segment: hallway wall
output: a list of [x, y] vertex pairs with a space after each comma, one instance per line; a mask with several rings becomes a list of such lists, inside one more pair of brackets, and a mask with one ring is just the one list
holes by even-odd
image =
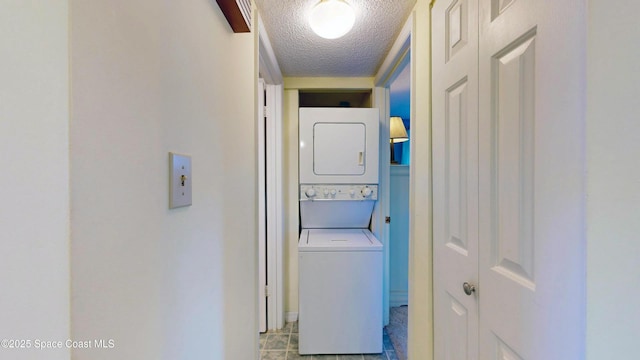
[[638, 95], [640, 91], [640, 74], [638, 67], [640, 52], [637, 43], [640, 33], [637, 23], [637, 14], [640, 9], [640, 4], [635, 1], [625, 0], [614, 3], [602, 0], [590, 0], [588, 4], [587, 65], [587, 112], [586, 116], [587, 160], [587, 192], [586, 196], [587, 236], [587, 360], [612, 359], [628, 359], [637, 358], [640, 311], [636, 301], [640, 296], [640, 272], [638, 266], [640, 262], [640, 190], [640, 159], [640, 124], [638, 120]]
[[[254, 359], [258, 358], [256, 183], [256, 90], [257, 68], [254, 33], [234, 34], [215, 2], [206, 0], [172, 1], [77, 0], [71, 6], [72, 115], [71, 124], [71, 197], [72, 335], [78, 339], [114, 339], [115, 348], [106, 350], [74, 350], [74, 359]], [[169, 151], [192, 155], [193, 206], [168, 210], [168, 155]]]
[[68, 2], [64, 0], [37, 2], [11, 0], [0, 2], [0, 90], [0, 166], [2, 176], [0, 194], [3, 202], [0, 209], [0, 339], [29, 340], [31, 349], [0, 349], [0, 359], [32, 359], [45, 357], [54, 360], [69, 359], [69, 350], [65, 348], [53, 350], [35, 350], [34, 339], [66, 341], [69, 336], [69, 194], [68, 121], [69, 115]]

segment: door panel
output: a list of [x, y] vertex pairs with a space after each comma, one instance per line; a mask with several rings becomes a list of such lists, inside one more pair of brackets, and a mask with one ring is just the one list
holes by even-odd
[[500, 338], [496, 337], [495, 348], [496, 346], [495, 352], [493, 352], [497, 354], [497, 359], [502, 360], [524, 360], [516, 352], [503, 342]]
[[523, 359], [583, 359], [584, 343], [584, 255], [582, 211], [583, 176], [583, 118], [584, 22], [584, 3], [575, 1], [529, 0], [481, 0], [480, 5], [479, 74], [479, 199], [480, 209], [479, 256], [480, 359]]
[[449, 360], [464, 359], [468, 359], [469, 345], [469, 331], [468, 326], [469, 320], [469, 313], [466, 307], [456, 300], [456, 296], [447, 293], [449, 302], [446, 308], [447, 312], [446, 317], [445, 344], [445, 355], [444, 359]]
[[491, 240], [492, 261], [495, 271], [533, 290], [535, 289], [534, 278], [533, 194], [534, 126], [534, 108], [535, 32], [530, 32], [527, 36], [518, 40], [499, 53], [493, 60], [492, 82], [496, 84], [493, 96], [495, 100], [496, 114], [491, 125], [495, 132], [493, 155], [490, 161], [493, 165], [483, 164], [492, 167], [492, 175], [491, 185], [495, 192], [495, 212], [492, 217], [496, 231]]
[[478, 244], [477, 240], [478, 220], [478, 138], [477, 91], [478, 87], [477, 60], [477, 1], [457, 0], [449, 1], [437, 1], [433, 10], [433, 147], [434, 255], [435, 359], [477, 359], [478, 323], [478, 302], [475, 294], [467, 295], [463, 292], [463, 282], [476, 283], [478, 279]]
[[445, 119], [445, 142], [444, 146], [445, 164], [444, 175], [445, 197], [444, 201], [445, 211], [446, 240], [448, 246], [464, 255], [468, 257], [467, 218], [465, 210], [467, 206], [467, 193], [466, 188], [468, 181], [466, 165], [466, 154], [467, 142], [464, 134], [468, 131], [467, 126], [468, 82], [466, 78], [446, 90]]

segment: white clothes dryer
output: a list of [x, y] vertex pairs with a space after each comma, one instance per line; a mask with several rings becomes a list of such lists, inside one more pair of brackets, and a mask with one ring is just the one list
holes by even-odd
[[378, 184], [379, 154], [379, 110], [375, 108], [299, 108], [299, 115], [299, 180], [300, 184]]

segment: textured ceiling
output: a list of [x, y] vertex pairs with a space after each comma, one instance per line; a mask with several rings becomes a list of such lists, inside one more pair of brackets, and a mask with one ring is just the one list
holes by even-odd
[[346, 77], [373, 76], [398, 35], [416, 1], [414, 0], [345, 0], [356, 10], [356, 21], [352, 30], [342, 38], [329, 40], [317, 36], [311, 29], [307, 21], [308, 12], [320, 0], [255, 0], [266, 29], [283, 76], [296, 77], [308, 76], [313, 77]]

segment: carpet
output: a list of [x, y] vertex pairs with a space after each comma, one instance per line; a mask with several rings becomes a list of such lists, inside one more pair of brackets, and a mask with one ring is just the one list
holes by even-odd
[[385, 327], [395, 350], [398, 360], [407, 360], [407, 326], [408, 306], [402, 306], [400, 307], [392, 307], [390, 310], [390, 323]]

